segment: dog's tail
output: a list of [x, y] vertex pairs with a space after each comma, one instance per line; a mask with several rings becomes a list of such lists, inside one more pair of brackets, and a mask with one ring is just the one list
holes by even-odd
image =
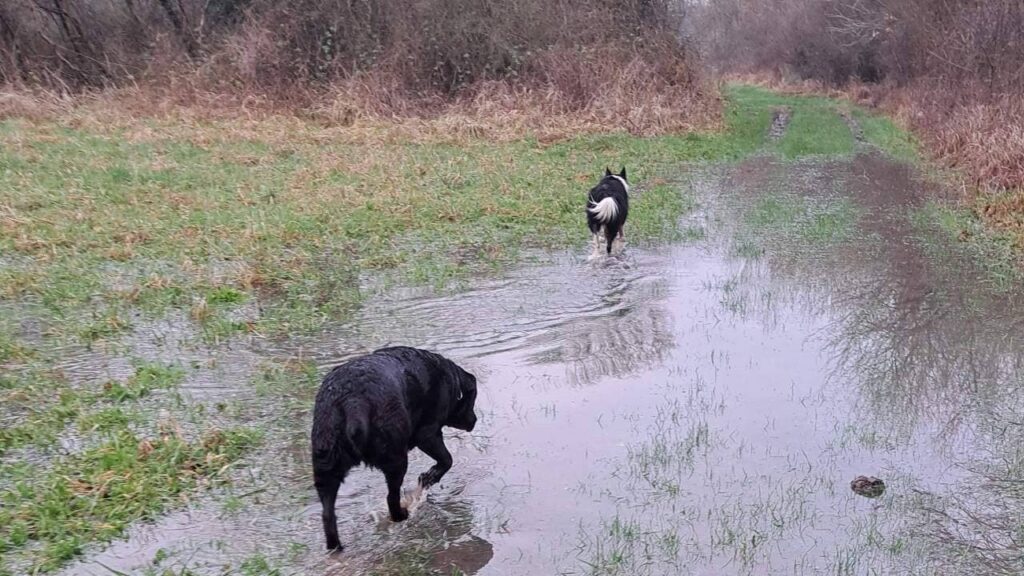
[[365, 418], [365, 411], [356, 411], [357, 417], [347, 419], [345, 427], [345, 433], [341, 436], [344, 450], [352, 457], [357, 460], [362, 460], [362, 447], [366, 442], [368, 431], [368, 423]]
[[[313, 462], [315, 470], [330, 470], [338, 467], [349, 468], [363, 460], [361, 447], [365, 442], [367, 435], [367, 423], [364, 418], [348, 418], [345, 410], [337, 406], [323, 406], [317, 405], [315, 411], [311, 437]], [[360, 414], [362, 411], [352, 410], [351, 414]]]
[[596, 203], [590, 202], [591, 206], [588, 207], [588, 211], [596, 217], [600, 221], [605, 223], [610, 222], [617, 217], [619, 209], [618, 203], [612, 197], [607, 197]]

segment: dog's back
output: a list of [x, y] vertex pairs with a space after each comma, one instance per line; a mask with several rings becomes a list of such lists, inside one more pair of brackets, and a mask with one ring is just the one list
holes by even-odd
[[355, 359], [332, 370], [324, 379], [315, 402], [312, 437], [314, 476], [318, 470], [346, 475], [349, 469], [361, 463], [378, 468], [386, 445], [398, 441], [405, 442], [412, 428], [403, 393], [405, 366], [388, 354], [375, 353]]
[[614, 175], [607, 171], [605, 175], [597, 185], [589, 191], [586, 211], [588, 226], [592, 234], [597, 235], [603, 232], [606, 242], [606, 250], [610, 254], [614, 239], [620, 234], [628, 216], [628, 185], [625, 178], [625, 169], [618, 175]]

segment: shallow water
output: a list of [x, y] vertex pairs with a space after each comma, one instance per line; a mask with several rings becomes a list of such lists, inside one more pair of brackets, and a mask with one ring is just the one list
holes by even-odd
[[[239, 400], [271, 428], [267, 445], [235, 471], [235, 485], [170, 514], [68, 568], [67, 574], [139, 573], [146, 565], [213, 575], [258, 554], [288, 574], [423, 573], [396, 569], [402, 563], [418, 562], [447, 575], [454, 565], [465, 574], [1011, 574], [1022, 569], [1021, 422], [1024, 418], [1020, 379], [1022, 298], [993, 290], [986, 276], [938, 233], [912, 224], [928, 192], [912, 173], [874, 155], [860, 155], [851, 160], [796, 164], [763, 160], [694, 172], [686, 178], [704, 207], [684, 225], [706, 227], [706, 241], [652, 250], [630, 247], [623, 258], [587, 264], [585, 254], [548, 254], [542, 262], [476, 282], [452, 295], [408, 288], [375, 298], [355, 315], [317, 336], [278, 342], [250, 340], [212, 350], [183, 348], [165, 335], [187, 331], [168, 321], [133, 336], [131, 356], [178, 358], [204, 366], [184, 387], [198, 401]], [[379, 472], [357, 469], [342, 488], [338, 513], [345, 554], [323, 555], [318, 505], [311, 485], [307, 445], [312, 389], [298, 387], [270, 405], [245, 385], [263, 360], [313, 359], [321, 371], [360, 352], [398, 343], [437, 349], [479, 376], [477, 430], [448, 435], [455, 466], [406, 524], [377, 523], [371, 515], [383, 509], [385, 485]], [[756, 211], [765, 197], [799, 201], [807, 213], [841, 204], [852, 208], [852, 231], [838, 239], [763, 224]], [[68, 354], [79, 374], [119, 371], [124, 352]], [[861, 473], [885, 480], [886, 493], [873, 501], [854, 494], [848, 483]], [[408, 484], [431, 463], [414, 452]], [[738, 249], [754, 238], [761, 253]]]

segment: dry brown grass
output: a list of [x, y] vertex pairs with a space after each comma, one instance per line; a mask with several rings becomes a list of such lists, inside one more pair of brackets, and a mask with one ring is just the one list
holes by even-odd
[[573, 99], [562, 86], [553, 83], [529, 88], [502, 81], [482, 82], [453, 101], [432, 106], [413, 106], [399, 99], [394, 107], [384, 105], [373, 85], [357, 80], [338, 83], [331, 92], [309, 103], [293, 105], [258, 96], [232, 96], [178, 85], [172, 91], [158, 87], [114, 89], [61, 98], [51, 94], [4, 91], [0, 97], [0, 119], [15, 118], [36, 122], [43, 121], [99, 133], [118, 132], [132, 141], [150, 141], [182, 136], [201, 146], [217, 141], [247, 139], [276, 140], [294, 142], [304, 139], [350, 143], [461, 143], [471, 141], [507, 142], [531, 137], [543, 142], [553, 142], [588, 134], [623, 132], [639, 136], [714, 130], [720, 127], [722, 101], [717, 84], [701, 80], [672, 84], [656, 79], [646, 61], [635, 57], [623, 70], [611, 71], [579, 70], [580, 75], [593, 75], [592, 97]]
[[[294, 132], [298, 125], [308, 137], [355, 143], [506, 141], [532, 137], [545, 143], [597, 132], [626, 132], [640, 137], [716, 128], [721, 109], [716, 85], [706, 82], [694, 49], [677, 34], [686, 13], [670, 0], [575, 0], [553, 3], [542, 0], [415, 0], [338, 3], [331, 0], [298, 0], [289, 3], [255, 0], [242, 13], [222, 14], [223, 6], [191, 0], [134, 13], [133, 4], [109, 3], [102, 14], [62, 0], [63, 12], [50, 14], [35, 2], [19, 0], [9, 9], [0, 9], [0, 32], [5, 22], [17, 24], [14, 36], [0, 34], [0, 81], [18, 87], [0, 94], [0, 118], [53, 119], [66, 126], [102, 133], [116, 130], [135, 140], [160, 139], [170, 132], [200, 145], [229, 138], [244, 138], [255, 129], [263, 141], [275, 130]], [[64, 38], [50, 16], [89, 31], [85, 38]], [[28, 42], [46, 33], [57, 39], [53, 45]], [[53, 54], [73, 57], [65, 63]]]
[[[914, 105], [911, 121], [930, 142], [930, 147], [948, 164], [969, 174], [976, 186], [999, 189], [1024, 188], [1024, 96], [1005, 97], [994, 102], [963, 105], [944, 105], [940, 102]], [[912, 101], [922, 102], [911, 95]]]
[[30, 93], [9, 88], [5, 90], [0, 86], [0, 120], [19, 118], [37, 120], [53, 117], [59, 111], [62, 100], [54, 94], [45, 92]]

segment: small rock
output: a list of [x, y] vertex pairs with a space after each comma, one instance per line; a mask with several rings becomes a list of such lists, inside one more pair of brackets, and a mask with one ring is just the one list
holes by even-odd
[[870, 476], [857, 476], [850, 484], [851, 490], [857, 494], [869, 498], [876, 498], [882, 495], [885, 490], [885, 485], [883, 481], [877, 478]]

